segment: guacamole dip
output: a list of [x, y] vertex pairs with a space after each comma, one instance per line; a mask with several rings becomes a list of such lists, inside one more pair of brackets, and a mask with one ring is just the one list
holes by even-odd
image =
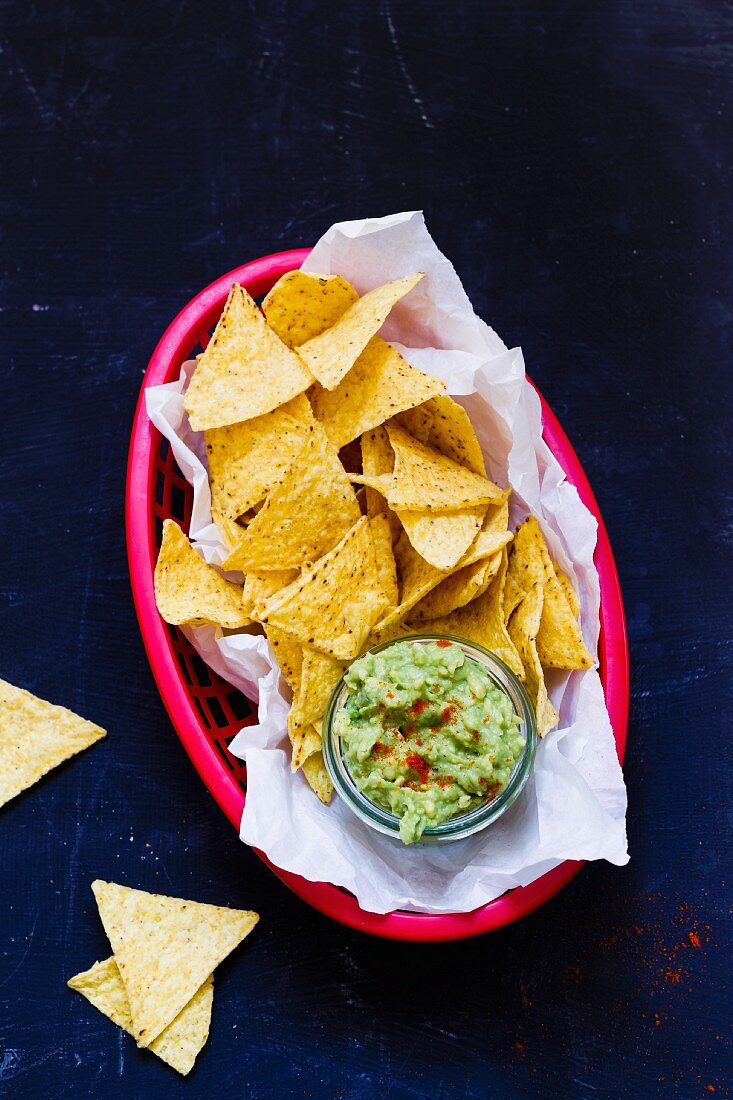
[[402, 641], [356, 660], [344, 677], [350, 695], [335, 719], [334, 732], [340, 737], [345, 762], [359, 790], [374, 803], [400, 817], [400, 838], [407, 844], [417, 841], [425, 830], [494, 798], [503, 790], [526, 743], [519, 732], [520, 721], [507, 694], [493, 682], [487, 671], [453, 642], [442, 639], [428, 642]]

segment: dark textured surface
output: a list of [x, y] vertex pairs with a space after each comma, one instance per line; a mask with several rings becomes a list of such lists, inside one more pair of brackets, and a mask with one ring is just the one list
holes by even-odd
[[[110, 737], [4, 808], [0, 815], [0, 1093], [15, 1097], [209, 1096], [440, 1100], [450, 1097], [724, 1097], [731, 991], [726, 987], [726, 857], [729, 864], [732, 492], [729, 342], [731, 280], [726, 248], [732, 10], [718, 0], [575, 3], [219, 3], [2, 3], [0, 71], [1, 210], [0, 675], [106, 725]], [[594, 486], [617, 555], [632, 642], [633, 692], [627, 765], [631, 862], [626, 869], [589, 866], [557, 899], [521, 924], [475, 942], [425, 948], [377, 942], [336, 926], [298, 901], [239, 842], [188, 763], [159, 701], [140, 642], [129, 593], [123, 533], [123, 482], [129, 426], [141, 374], [160, 331], [189, 296], [218, 274], [261, 253], [313, 242], [333, 220], [423, 206], [436, 241], [454, 261], [476, 306], [509, 343], [522, 343], [530, 371], [565, 425]], [[217, 977], [212, 1036], [191, 1078], [184, 1083], [66, 988], [65, 979], [108, 951], [88, 885], [95, 876], [262, 912], [262, 924]]]

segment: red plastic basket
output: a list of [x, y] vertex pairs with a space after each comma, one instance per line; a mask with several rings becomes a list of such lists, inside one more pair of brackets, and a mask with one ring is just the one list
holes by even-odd
[[[208, 789], [235, 828], [239, 828], [246, 792], [246, 767], [229, 752], [228, 745], [242, 727], [255, 721], [254, 709], [245, 697], [208, 668], [180, 632], [162, 622], [154, 603], [153, 574], [163, 519], [173, 517], [188, 530], [193, 492], [178, 469], [169, 446], [147, 419], [143, 395], [145, 388], [177, 379], [181, 364], [207, 343], [233, 281], [243, 284], [254, 297], [266, 293], [283, 273], [302, 265], [310, 250], [302, 249], [273, 254], [251, 262], [219, 278], [189, 302], [166, 330], [153, 354], [143, 380], [132, 429], [126, 487], [126, 529], [133, 598], [148, 658], [165, 706], [185, 748]], [[397, 911], [382, 916], [363, 911], [350, 893], [331, 884], [311, 882], [276, 867], [260, 852], [260, 856], [297, 895], [325, 914], [353, 928], [386, 938], [415, 941], [443, 941], [470, 937], [508, 924], [531, 912], [557, 893], [577, 872], [583, 863], [568, 860], [526, 887], [518, 888], [469, 914], [427, 915]], [[620, 760], [625, 748], [629, 691], [628, 654], [625, 620], [617, 573], [606, 531], [586, 476], [560, 424], [541, 396], [544, 438], [585, 503], [598, 520], [598, 542], [595, 555], [601, 589], [600, 672]]]

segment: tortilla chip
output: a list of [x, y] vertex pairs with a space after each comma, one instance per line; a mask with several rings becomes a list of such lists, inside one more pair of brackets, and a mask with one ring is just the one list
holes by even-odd
[[536, 639], [541, 619], [543, 602], [543, 590], [540, 582], [532, 584], [511, 616], [507, 628], [509, 635], [519, 654], [524, 668], [524, 684], [535, 711], [538, 735], [542, 737], [557, 724], [559, 717], [549, 698], [543, 671], [537, 650]]
[[376, 288], [357, 300], [339, 319], [335, 324], [320, 335], [299, 346], [298, 353], [310, 372], [325, 389], [334, 390], [352, 367], [370, 340], [382, 326], [391, 310], [423, 277], [423, 272], [408, 277], [398, 279]]
[[415, 439], [395, 422], [390, 422], [386, 427], [395, 455], [392, 486], [387, 495], [388, 504], [396, 511], [428, 509], [433, 512], [454, 511], [476, 506], [501, 503], [504, 498], [504, 491], [484, 477], [455, 462], [435, 449]]
[[424, 444], [428, 444], [433, 419], [429, 409], [429, 401], [395, 416], [396, 423], [415, 439]]
[[[190, 1072], [197, 1056], [208, 1038], [213, 1000], [213, 973], [206, 980], [177, 1016], [150, 1045], [148, 1049], [181, 1074], [186, 1075]], [[96, 962], [90, 969], [71, 978], [67, 983], [70, 988], [81, 993], [91, 1004], [129, 1034], [133, 1034], [129, 1001], [115, 958], [112, 956], [101, 962]]]
[[593, 658], [585, 645], [580, 626], [573, 612], [564, 588], [558, 578], [546, 547], [544, 547], [543, 562], [545, 570], [545, 587], [541, 621], [536, 640], [537, 650], [541, 664], [546, 668], [573, 669], [587, 669], [593, 666]]
[[506, 489], [505, 498], [500, 504], [489, 506], [484, 516], [480, 530], [473, 542], [458, 563], [459, 569], [492, 555], [513, 540], [513, 534], [508, 529], [509, 514], [508, 499], [512, 490]]
[[211, 506], [212, 520], [217, 527], [220, 535], [226, 547], [231, 548], [236, 544], [244, 528], [226, 512], [225, 508], [215, 495], [217, 491], [211, 486], [212, 501]]
[[448, 615], [422, 624], [422, 629], [428, 632], [452, 635], [475, 642], [494, 653], [522, 680], [524, 673], [522, 662], [505, 626], [503, 611], [503, 596], [506, 571], [506, 551], [502, 550], [498, 571], [486, 591], [480, 596], [461, 608]]
[[327, 708], [334, 689], [346, 668], [346, 664], [309, 647], [304, 647], [301, 680], [298, 692], [288, 717], [288, 731], [293, 745], [292, 770], [296, 771], [311, 754], [321, 748], [320, 733], [316, 725], [322, 718]]
[[504, 614], [506, 623], [518, 605], [534, 586], [539, 586], [541, 593], [544, 593], [545, 581], [545, 572], [543, 562], [544, 539], [535, 516], [530, 516], [517, 527], [509, 554], [509, 560], [505, 590]]
[[96, 879], [92, 887], [105, 931], [110, 941], [129, 1002], [133, 1035], [139, 1046], [148, 1047], [179, 1014], [222, 960], [250, 933], [259, 919], [259, 914], [149, 893]]
[[390, 606], [396, 605], [398, 601], [398, 586], [397, 575], [390, 524], [387, 515], [381, 514], [370, 518], [371, 533], [374, 546], [376, 567], [380, 585]]
[[264, 631], [279, 667], [294, 696], [298, 693], [300, 686], [303, 647], [300, 642], [284, 631], [273, 626], [265, 625]]
[[42, 700], [22, 689], [0, 680], [0, 806], [4, 805], [15, 796], [35, 783], [44, 775], [68, 759], [107, 735], [105, 730], [65, 708]]
[[[391, 473], [394, 462], [394, 455], [384, 426], [378, 426], [362, 434], [360, 441], [363, 474], [367, 476], [377, 476]], [[389, 521], [393, 542], [397, 540], [401, 531], [399, 520], [395, 513], [390, 510], [382, 493], [366, 487], [365, 491], [367, 512], [370, 517], [385, 513]]]
[[[288, 411], [295, 402], [288, 404], [256, 418], [240, 423], [207, 431], [205, 435], [212, 503], [212, 510], [234, 521], [264, 498], [274, 485], [281, 479], [307, 439], [309, 432], [308, 426]], [[230, 546], [237, 543], [228, 539]], [[224, 531], [225, 536], [232, 531]]]
[[307, 758], [302, 765], [302, 771], [310, 787], [324, 804], [329, 804], [333, 793], [333, 785], [324, 763], [321, 751], [317, 751]]
[[374, 549], [368, 517], [361, 517], [336, 547], [321, 558], [296, 581], [270, 598], [263, 607], [259, 620], [286, 631], [303, 644], [319, 649], [341, 660], [351, 660], [357, 655], [362, 644], [387, 602], [381, 587], [376, 567]]
[[500, 552], [490, 557], [460, 568], [443, 580], [418, 603], [408, 617], [411, 624], [419, 623], [446, 615], [464, 606], [485, 592], [498, 571], [502, 558]]
[[287, 570], [274, 570], [261, 573], [248, 573], [245, 577], [242, 598], [242, 602], [246, 613], [250, 615], [264, 603], [266, 599], [280, 589], [291, 583], [299, 574], [297, 569], [289, 569]]
[[256, 304], [244, 288], [234, 283], [212, 338], [201, 356], [184, 398], [184, 406], [189, 415], [191, 426], [196, 431], [226, 426], [255, 418], [280, 406], [308, 388], [314, 379], [298, 355], [287, 347], [267, 324]]
[[398, 511], [397, 515], [411, 543], [420, 556], [437, 569], [446, 572], [452, 570], [470, 547], [479, 532], [486, 510], [486, 505], [475, 508], [437, 514], [430, 511]]
[[163, 619], [171, 625], [195, 625], [212, 624], [231, 629], [242, 627], [251, 621], [242, 604], [242, 587], [227, 580], [198, 554], [176, 522], [167, 518], [163, 525], [163, 536], [155, 569], [154, 580], [156, 605]]
[[580, 616], [581, 606], [579, 597], [568, 576], [560, 569], [553, 560], [552, 564], [556, 577], [564, 592], [572, 613], [576, 619]]
[[310, 756], [322, 749], [322, 741], [321, 736], [315, 725], [309, 724], [304, 726], [298, 725], [292, 715], [292, 711], [288, 713], [287, 726], [292, 748], [291, 767], [293, 773], [300, 769]]
[[320, 557], [335, 545], [360, 517], [360, 510], [348, 477], [331, 442], [320, 424], [314, 424], [309, 430], [309, 436], [280, 482], [269, 493], [262, 508], [243, 533], [238, 543], [223, 565], [227, 570], [259, 571], [273, 569], [297, 568]]
[[268, 324], [288, 347], [295, 348], [330, 328], [359, 297], [355, 289], [341, 275], [321, 275], [308, 273], [300, 270], [293, 270], [282, 276], [263, 300], [262, 308]]
[[405, 414], [407, 418], [421, 414], [427, 418], [427, 432], [424, 438], [413, 431], [408, 419], [399, 418], [402, 425], [407, 431], [455, 462], [486, 478], [486, 469], [482, 451], [469, 417], [465, 409], [449, 396], [442, 394], [433, 397], [417, 410], [412, 413]]
[[311, 392], [314, 414], [323, 424], [330, 439], [339, 448], [403, 410], [419, 405], [433, 395], [444, 391], [443, 382], [411, 366], [393, 346], [376, 336], [371, 339], [346, 376], [335, 389], [328, 390], [317, 384]]

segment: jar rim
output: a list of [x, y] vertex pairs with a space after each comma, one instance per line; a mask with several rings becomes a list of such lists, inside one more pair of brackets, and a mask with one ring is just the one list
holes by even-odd
[[[537, 744], [537, 734], [535, 713], [524, 686], [515, 674], [498, 655], [477, 643], [455, 635], [426, 632], [417, 633], [379, 643], [358, 657], [381, 652], [401, 642], [429, 642], [446, 640], [459, 645], [466, 655], [479, 663], [498, 687], [508, 696], [520, 721], [520, 733], [524, 738], [524, 747], [506, 784], [498, 794], [465, 813], [458, 814], [437, 825], [427, 827], [418, 841], [409, 846], [462, 839], [484, 829], [495, 821], [516, 801], [528, 780], [533, 768]], [[373, 829], [400, 841], [399, 828], [401, 818], [375, 803], [359, 790], [345, 762], [339, 738], [335, 732], [334, 721], [349, 695], [344, 673], [332, 693], [323, 721], [323, 755], [325, 766], [337, 792], [352, 812]]]

